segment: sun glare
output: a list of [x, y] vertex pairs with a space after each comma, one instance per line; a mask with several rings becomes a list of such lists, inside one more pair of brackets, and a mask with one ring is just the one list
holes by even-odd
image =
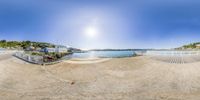
[[88, 37], [94, 38], [95, 37], [98, 35], [97, 29], [94, 27], [87, 27], [85, 30], [85, 35]]

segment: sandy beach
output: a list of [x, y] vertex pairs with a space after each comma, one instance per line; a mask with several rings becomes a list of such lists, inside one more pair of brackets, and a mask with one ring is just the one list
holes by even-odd
[[169, 63], [154, 59], [149, 56], [144, 56], [125, 58], [116, 58], [96, 61], [100, 59], [95, 59], [95, 63], [90, 63], [92, 62], [81, 64], [83, 63], [73, 63], [76, 62], [86, 62], [83, 60], [78, 59], [69, 61], [65, 61], [58, 64], [45, 66], [30, 64], [14, 57], [10, 54], [4, 54], [0, 56], [0, 100], [199, 100], [200, 96], [200, 62], [196, 62], [180, 64]]

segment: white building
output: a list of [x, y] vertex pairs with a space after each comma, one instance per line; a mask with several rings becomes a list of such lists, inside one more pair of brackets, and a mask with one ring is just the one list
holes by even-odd
[[200, 48], [200, 44], [196, 44], [196, 47], [199, 48]]
[[65, 46], [60, 45], [56, 45], [55, 49], [56, 51], [54, 52], [63, 53], [68, 52], [68, 48]]
[[47, 52], [51, 53], [52, 52], [63, 53], [68, 52], [68, 48], [65, 46], [60, 45], [56, 45], [55, 48], [45, 48], [40, 51], [43, 52]]
[[56, 51], [56, 49], [54, 48], [45, 48], [40, 51], [42, 52], [51, 53]]

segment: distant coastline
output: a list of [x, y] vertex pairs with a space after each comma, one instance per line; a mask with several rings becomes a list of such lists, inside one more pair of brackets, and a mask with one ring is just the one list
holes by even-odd
[[150, 50], [154, 50], [152, 49], [92, 49], [90, 50], [86, 50], [89, 51], [142, 51], [145, 50], [143, 51]]
[[[30, 40], [24, 41], [14, 41], [0, 40], [0, 48], [9, 49], [14, 49], [23, 50], [27, 48], [28, 47], [32, 46], [36, 48], [43, 48], [45, 47], [52, 48], [56, 46], [56, 44], [46, 42], [42, 42], [28, 41]], [[79, 52], [82, 53], [80, 52], [95, 51], [140, 51], [155, 50], [200, 50], [200, 42], [196, 42], [194, 43], [186, 44], [182, 46], [176, 48], [162, 49], [135, 49], [127, 48], [129, 49], [111, 49], [113, 48], [105, 49], [95, 49], [83, 50], [79, 48], [76, 48], [68, 47], [75, 52]]]

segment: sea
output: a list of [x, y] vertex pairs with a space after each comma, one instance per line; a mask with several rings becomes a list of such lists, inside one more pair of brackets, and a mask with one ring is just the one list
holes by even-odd
[[120, 51], [115, 50], [113, 51], [90, 51], [78, 53], [74, 53], [70, 56], [73, 58], [115, 58], [130, 57], [135, 56], [135, 52], [134, 51], [126, 50], [128, 51], [124, 51], [118, 50]]

